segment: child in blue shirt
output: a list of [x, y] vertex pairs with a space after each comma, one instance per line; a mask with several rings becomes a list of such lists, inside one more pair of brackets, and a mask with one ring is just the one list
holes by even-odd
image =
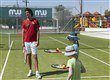
[[67, 37], [68, 40], [72, 43], [74, 48], [77, 53], [78, 55], [79, 53], [79, 40], [78, 42], [79, 38], [77, 37], [77, 33], [73, 32], [71, 32]]

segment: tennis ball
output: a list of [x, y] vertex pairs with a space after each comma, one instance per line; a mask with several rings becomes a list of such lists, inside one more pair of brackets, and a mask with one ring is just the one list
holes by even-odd
[[57, 50], [55, 51], [60, 52], [60, 49], [58, 48], [55, 49]]
[[63, 63], [62, 68], [65, 68], [67, 66], [64, 64]]
[[59, 50], [59, 48], [56, 48], [56, 50]]

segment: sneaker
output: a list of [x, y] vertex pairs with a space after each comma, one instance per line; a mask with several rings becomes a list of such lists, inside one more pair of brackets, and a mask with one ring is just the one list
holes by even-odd
[[42, 76], [40, 74], [36, 74], [36, 76], [38, 79], [42, 79]]
[[32, 71], [28, 71], [30, 72], [27, 74], [27, 77], [31, 77], [31, 76], [35, 75]]

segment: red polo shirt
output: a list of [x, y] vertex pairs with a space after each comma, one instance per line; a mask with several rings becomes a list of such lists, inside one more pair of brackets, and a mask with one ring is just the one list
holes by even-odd
[[27, 19], [22, 22], [22, 29], [24, 30], [25, 34], [24, 42], [31, 42], [36, 41], [37, 37], [37, 29], [38, 31], [40, 26], [38, 20], [34, 18], [31, 20], [27, 20]]

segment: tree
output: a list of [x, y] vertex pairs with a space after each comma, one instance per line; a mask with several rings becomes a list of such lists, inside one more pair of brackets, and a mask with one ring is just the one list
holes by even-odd
[[55, 7], [57, 13], [58, 12], [64, 10], [66, 8], [62, 5], [59, 5]]
[[55, 17], [56, 18], [57, 18], [59, 22], [59, 26], [61, 26], [62, 27], [63, 25], [63, 28], [72, 16], [72, 12], [68, 9], [66, 9], [63, 5], [59, 5], [55, 7], [55, 12], [56, 10]]
[[105, 17], [110, 17], [110, 10], [105, 10]]

